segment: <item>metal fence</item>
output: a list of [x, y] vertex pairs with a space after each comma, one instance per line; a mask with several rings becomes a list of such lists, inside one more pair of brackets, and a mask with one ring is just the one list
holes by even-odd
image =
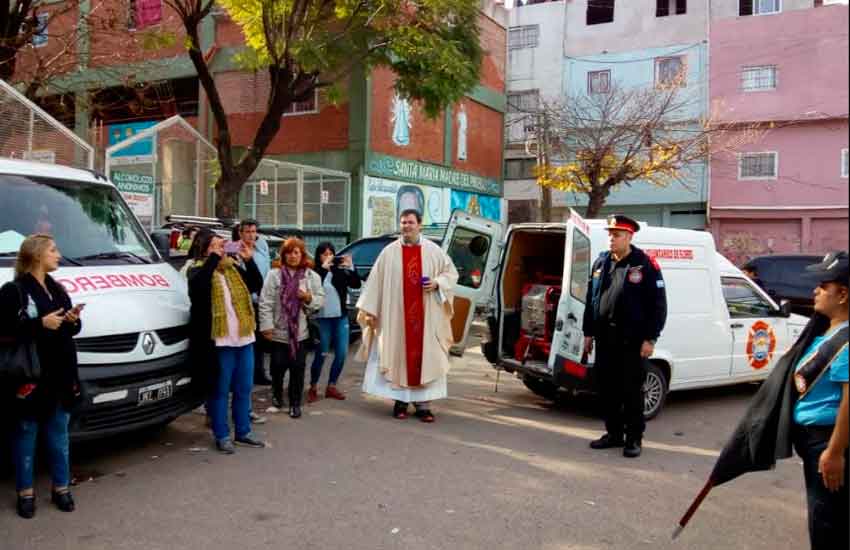
[[94, 148], [7, 83], [0, 79], [0, 157], [13, 158], [45, 162], [90, 169], [94, 168]]
[[107, 148], [105, 163], [106, 172], [145, 227], [152, 229], [161, 226], [169, 215], [206, 215], [207, 205], [212, 203], [212, 187], [216, 180], [218, 167], [216, 149], [189, 122], [177, 115], [139, 132]]

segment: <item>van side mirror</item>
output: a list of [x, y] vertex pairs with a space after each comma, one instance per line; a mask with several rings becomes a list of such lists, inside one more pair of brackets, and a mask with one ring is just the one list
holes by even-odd
[[792, 310], [792, 305], [789, 299], [783, 299], [780, 303], [780, 316], [787, 318], [791, 316]]
[[155, 231], [150, 233], [150, 237], [155, 247], [163, 259], [168, 260], [170, 257], [170, 234], [160, 231]]

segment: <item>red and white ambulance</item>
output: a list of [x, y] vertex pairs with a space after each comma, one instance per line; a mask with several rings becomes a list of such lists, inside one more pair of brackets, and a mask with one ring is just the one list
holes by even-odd
[[85, 303], [83, 329], [76, 340], [84, 402], [72, 419], [71, 433], [74, 440], [94, 438], [149, 426], [166, 424], [200, 402], [191, 380], [188, 351], [189, 302], [186, 284], [178, 272], [163, 260], [113, 184], [104, 177], [89, 171], [49, 164], [0, 159], [0, 285], [12, 279], [17, 251], [27, 235], [46, 232], [53, 236], [63, 257], [60, 269], [51, 275], [66, 288], [74, 304]]

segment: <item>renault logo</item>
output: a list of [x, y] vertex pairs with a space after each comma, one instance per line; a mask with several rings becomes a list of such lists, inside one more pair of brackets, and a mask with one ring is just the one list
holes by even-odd
[[146, 355], [152, 355], [156, 347], [156, 342], [152, 334], [148, 332], [143, 334], [142, 341], [142, 348]]

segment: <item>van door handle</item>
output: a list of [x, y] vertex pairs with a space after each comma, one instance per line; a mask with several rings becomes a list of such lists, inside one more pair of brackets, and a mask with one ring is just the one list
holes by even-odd
[[568, 320], [571, 320], [577, 322], [577, 320], [576, 316], [572, 313], [570, 312], [567, 317]]
[[742, 328], [745, 326], [741, 323], [734, 323], [730, 325], [732, 327], [730, 328], [737, 329]]

